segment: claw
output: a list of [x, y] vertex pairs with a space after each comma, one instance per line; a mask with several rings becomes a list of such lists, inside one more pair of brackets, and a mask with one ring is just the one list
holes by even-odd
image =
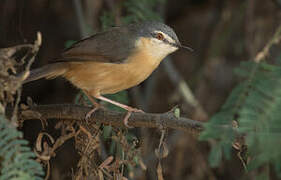
[[88, 121], [94, 112], [99, 109], [99, 107], [95, 107], [87, 113], [85, 119], [88, 124]]
[[129, 128], [133, 128], [133, 127], [128, 125], [128, 123], [129, 117], [130, 117], [132, 112], [130, 111], [128, 111], [124, 119], [123, 120], [125, 127]]
[[132, 108], [130, 107], [128, 110], [128, 111], [133, 112], [137, 112], [144, 113], [144, 111], [140, 109]]
[[[128, 128], [133, 128], [129, 126], [128, 123], [129, 117], [131, 116], [132, 112], [144, 113], [145, 112], [139, 109], [133, 108], [131, 107], [120, 103], [109, 99], [100, 95], [94, 97], [103, 101], [108, 102], [124, 109], [128, 111], [123, 121], [125, 126]], [[93, 110], [93, 112], [96, 110], [94, 109], [91, 111], [87, 114], [87, 115], [91, 112], [91, 114]]]
[[133, 127], [128, 125], [128, 121], [130, 116], [131, 116], [132, 112], [136, 112], [143, 113], [145, 112], [139, 109], [133, 108], [130, 107], [128, 110], [128, 111], [124, 119], [123, 120], [125, 127], [129, 128], [133, 128]]

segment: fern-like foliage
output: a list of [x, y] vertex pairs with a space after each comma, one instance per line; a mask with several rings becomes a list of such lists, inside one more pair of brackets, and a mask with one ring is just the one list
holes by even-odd
[[[244, 137], [247, 148], [247, 154], [246, 159], [250, 156], [250, 160], [245, 167], [248, 170], [252, 170], [262, 166], [274, 167], [276, 174], [281, 177], [281, 101], [281, 69], [280, 62], [273, 65], [265, 62], [256, 63], [252, 61], [248, 62], [243, 62], [240, 67], [236, 71], [238, 75], [239, 75], [246, 79], [242, 82], [234, 89], [219, 113], [215, 114], [205, 126], [205, 130], [200, 137], [203, 140], [217, 140], [210, 153], [209, 160], [212, 166], [217, 166], [220, 162], [224, 154], [227, 159], [229, 159], [231, 154], [232, 146], [237, 137]], [[281, 31], [281, 27], [278, 32], [280, 37]], [[281, 57], [279, 57], [279, 61], [281, 61]]]
[[12, 126], [3, 115], [0, 115], [0, 140], [1, 138], [0, 145], [0, 180], [40, 180], [42, 175], [44, 174], [41, 165], [33, 159], [35, 155], [27, 145], [28, 143], [26, 140], [22, 139], [22, 133]]

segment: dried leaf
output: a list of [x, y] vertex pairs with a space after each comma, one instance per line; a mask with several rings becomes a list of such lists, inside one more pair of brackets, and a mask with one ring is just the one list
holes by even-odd
[[103, 172], [100, 170], [98, 170], [98, 172], [99, 180], [104, 180]]
[[110, 156], [98, 167], [102, 169], [104, 168], [108, 168], [108, 165], [113, 161], [114, 157], [112, 156]]
[[158, 163], [157, 170], [157, 174], [158, 180], [164, 180], [163, 176], [163, 172], [162, 167], [160, 161]]

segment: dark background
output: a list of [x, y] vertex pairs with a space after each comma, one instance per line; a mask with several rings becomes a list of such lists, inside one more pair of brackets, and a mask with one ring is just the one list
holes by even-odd
[[[167, 0], [164, 9], [163, 14], [166, 23], [174, 28], [182, 44], [192, 47], [196, 51], [192, 53], [180, 50], [170, 55], [172, 64], [188, 85], [203, 108], [203, 114], [189, 104], [178, 91], [178, 87], [171, 81], [163, 65], [153, 74], [155, 80], [148, 80], [138, 87], [129, 90], [129, 100], [131, 105], [144, 109], [148, 112], [166, 112], [177, 104], [181, 109], [181, 115], [197, 120], [207, 121], [221, 106], [238, 80], [233, 73], [233, 69], [238, 66], [241, 61], [251, 60], [264, 46], [270, 38], [281, 21], [281, 2], [277, 0], [188, 0]], [[44, 65], [59, 55], [66, 46], [68, 41], [82, 39], [74, 1], [66, 0], [0, 0], [0, 48], [26, 43], [31, 43], [35, 40], [37, 31], [41, 31], [43, 38], [43, 43], [34, 64], [33, 68]], [[199, 142], [194, 138], [182, 132], [176, 132], [169, 130], [167, 140], [170, 151], [168, 157], [163, 160], [164, 179], [239, 179], [244, 173], [242, 165], [233, 152], [233, 159], [229, 161], [224, 161], [219, 168], [211, 168], [208, 164], [208, 156], [209, 148], [206, 143]], [[26, 101], [26, 97], [30, 96], [36, 104], [73, 103], [78, 90], [63, 79], [49, 80], [42, 80], [29, 83], [23, 87], [22, 103]], [[100, 18], [105, 11], [115, 11], [120, 4], [127, 0], [84, 0], [82, 3], [86, 22], [91, 31], [96, 32], [102, 28]], [[78, 157], [75, 153], [71, 141], [59, 151], [52, 163], [52, 179], [69, 179]], [[142, 130], [139, 136], [142, 142], [141, 146], [143, 157], [150, 157], [159, 142], [159, 131], [153, 130]], [[40, 131], [40, 122], [26, 123], [23, 129], [26, 137], [32, 141], [36, 133]], [[139, 174], [137, 179], [155, 179], [156, 160], [152, 160], [146, 165], [152, 168]], [[150, 91], [146, 97], [139, 96], [138, 92], [142, 93]]]

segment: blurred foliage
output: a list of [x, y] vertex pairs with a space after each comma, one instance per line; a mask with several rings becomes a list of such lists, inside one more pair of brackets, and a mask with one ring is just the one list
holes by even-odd
[[[221, 109], [219, 113], [215, 114], [205, 126], [205, 130], [200, 137], [201, 140], [216, 140], [215, 144], [212, 148], [209, 158], [210, 165], [214, 167], [218, 166], [224, 156], [226, 159], [230, 159], [232, 147], [238, 142], [238, 146], [237, 150], [242, 152], [245, 147], [246, 151], [241, 159], [245, 165], [246, 172], [262, 167], [270, 168], [269, 165], [273, 166], [277, 175], [281, 178], [281, 141], [280, 137], [281, 133], [281, 115], [280, 111], [281, 103], [281, 56], [279, 56], [274, 65], [264, 61], [259, 63], [252, 61], [242, 62], [239, 68], [235, 72], [241, 77], [245, 79], [234, 89]], [[271, 42], [279, 42], [281, 38], [281, 26], [280, 26]]]
[[69, 48], [70, 47], [78, 41], [71, 40], [69, 40], [65, 42], [65, 48]]
[[0, 165], [1, 169], [0, 180], [22, 180], [43, 179], [40, 177], [44, 175], [41, 165], [33, 159], [35, 155], [28, 146], [28, 141], [23, 139], [23, 134], [10, 124], [10, 122], [2, 115], [0, 115], [0, 140], [1, 138], [0, 145]]
[[132, 22], [149, 21], [163, 21], [163, 18], [162, 18], [160, 13], [158, 12], [162, 9], [156, 9], [159, 8], [164, 7], [165, 3], [165, 0], [141, 0], [137, 1], [131, 0], [129, 0], [124, 2], [124, 8], [126, 9], [127, 13], [127, 15], [122, 18], [122, 22], [125, 24], [132, 23]]
[[112, 12], [107, 11], [103, 12], [103, 14], [100, 18], [102, 29], [102, 30], [106, 30], [107, 28], [115, 26], [114, 20], [114, 16], [113, 12]]

